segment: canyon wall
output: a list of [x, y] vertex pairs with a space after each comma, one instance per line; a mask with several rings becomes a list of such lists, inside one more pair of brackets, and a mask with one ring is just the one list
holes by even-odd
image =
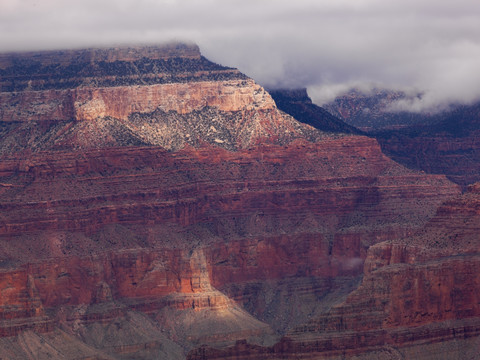
[[353, 88], [336, 96], [336, 98], [322, 105], [328, 112], [349, 124], [363, 131], [373, 133], [380, 131], [396, 130], [416, 125], [433, 123], [437, 120], [433, 114], [429, 113], [423, 113], [409, 112], [406, 108], [405, 104], [413, 103], [422, 97], [422, 93], [409, 93], [399, 90], [381, 88], [365, 89]]
[[[326, 139], [318, 143], [293, 143], [288, 146], [265, 145], [252, 149], [233, 152], [207, 145], [197, 149], [191, 147], [172, 153], [156, 147], [114, 148], [81, 152], [37, 153], [26, 159], [12, 158], [2, 163], [2, 194], [1, 253], [5, 287], [10, 294], [1, 310], [4, 336], [18, 336], [27, 330], [51, 332], [60, 326], [72, 336], [80, 336], [71, 323], [83, 330], [92, 323], [106, 323], [130, 316], [129, 312], [145, 314], [187, 349], [204, 341], [210, 345], [248, 338], [257, 343], [307, 321], [312, 313], [322, 313], [357, 287], [368, 248], [375, 243], [408, 235], [422, 226], [442, 201], [458, 193], [458, 189], [441, 176], [431, 176], [406, 170], [384, 156], [375, 140], [363, 137], [348, 136]], [[210, 313], [208, 331], [188, 328], [186, 324], [199, 317], [202, 311]], [[174, 324], [193, 310], [179, 331]], [[225, 325], [221, 325], [226, 311], [232, 319]], [[267, 290], [273, 297], [271, 301], [261, 300]], [[282, 293], [285, 302], [278, 304], [277, 293]], [[103, 352], [105, 344], [97, 344]]]
[[338, 304], [325, 313], [292, 330], [274, 346], [265, 347], [239, 342], [233, 347], [221, 350], [204, 347], [191, 352], [188, 359], [309, 359], [314, 358], [337, 359], [341, 358], [364, 359], [432, 358], [439, 359], [478, 358], [478, 337], [480, 330], [479, 312], [480, 287], [478, 275], [480, 265], [478, 234], [480, 219], [478, 212], [480, 193], [477, 186], [472, 186], [467, 193], [444, 203], [424, 228], [413, 236], [400, 239], [384, 241], [368, 248], [364, 269], [364, 276], [360, 286], [349, 294], [342, 303]]
[[479, 181], [480, 159], [478, 155], [480, 146], [478, 141], [480, 104], [474, 104], [470, 106], [462, 106], [453, 111], [438, 116], [438, 122], [434, 125], [413, 127], [398, 131], [379, 133], [377, 138], [385, 152], [397, 161], [411, 168], [416, 168], [431, 173], [446, 174], [449, 179], [459, 184], [465, 189], [468, 185]]
[[367, 132], [378, 140], [387, 155], [405, 166], [435, 174], [445, 174], [452, 181], [460, 185], [465, 189], [468, 185], [480, 181], [479, 172], [479, 122], [480, 106], [478, 102], [469, 104], [450, 104], [448, 108], [430, 113], [413, 113], [395, 110], [399, 101], [413, 101], [416, 97], [397, 91], [382, 89], [374, 89], [368, 93], [357, 90], [352, 90], [323, 106], [331, 113], [348, 123]]
[[359, 134], [363, 133], [361, 131], [336, 117], [331, 114], [325, 109], [314, 104], [308, 95], [306, 89], [296, 89], [292, 90], [282, 89], [268, 91], [273, 97], [278, 108], [292, 116], [299, 121], [310, 125], [322, 131], [337, 133]]
[[[410, 346], [408, 327], [432, 326], [458, 332], [460, 324], [474, 335], [477, 308], [467, 311], [476, 294], [448, 312], [444, 294], [474, 286], [475, 263], [457, 266], [464, 272], [464, 280], [448, 279], [435, 304], [420, 322], [421, 301], [436, 294], [408, 282], [455, 268], [457, 262], [451, 259], [439, 266], [437, 257], [399, 264], [420, 251], [390, 259], [404, 239], [422, 239], [420, 232], [448, 208], [440, 205], [461, 191], [443, 175], [430, 175], [404, 168], [383, 154], [377, 140], [362, 136], [322, 132], [283, 113], [264, 89], [237, 71], [212, 63], [203, 58], [195, 46], [170, 45], [165, 48], [75, 51], [66, 53], [8, 54], [0, 59], [0, 210], [0, 356], [6, 358], [97, 358], [102, 359], [153, 358], [213, 358], [273, 356], [323, 356], [325, 351], [335, 354], [347, 348], [360, 355], [389, 343], [386, 337], [362, 341], [360, 329], [388, 335], [401, 328], [406, 330], [396, 343]], [[392, 308], [402, 287], [408, 305], [402, 302], [400, 316]], [[424, 333], [425, 344], [435, 344], [439, 336]], [[404, 280], [393, 269], [408, 267]]]

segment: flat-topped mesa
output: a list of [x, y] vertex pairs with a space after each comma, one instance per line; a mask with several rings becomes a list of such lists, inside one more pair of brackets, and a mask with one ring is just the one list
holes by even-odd
[[[223, 93], [227, 97], [237, 97], [239, 108], [254, 100], [254, 96], [245, 96], [245, 91], [235, 92], [236, 87], [252, 86], [253, 81], [243, 82], [248, 79], [237, 70], [216, 64], [204, 58], [196, 45], [172, 44], [164, 46], [75, 50], [28, 53], [0, 54], [0, 96], [1, 100], [0, 121], [65, 120], [88, 120], [92, 118], [109, 116], [125, 119], [133, 112], [145, 113], [160, 108], [167, 112], [171, 110], [184, 113], [205, 107], [219, 105], [224, 111], [229, 100], [221, 99]], [[215, 98], [223, 100], [220, 104], [215, 104]], [[195, 85], [199, 82], [203, 83], [198, 89]]]
[[60, 90], [90, 87], [108, 87], [158, 84], [163, 83], [198, 81], [222, 78], [234, 79], [246, 77], [237, 70], [218, 65], [202, 57], [197, 45], [173, 44], [161, 46], [129, 47], [39, 52], [0, 54], [0, 92], [11, 92]]
[[[195, 46], [177, 44], [160, 47], [59, 51], [26, 55], [8, 54], [0, 58], [0, 154], [26, 150], [54, 150], [79, 149], [137, 145], [158, 145], [170, 150], [178, 150], [188, 144], [197, 147], [204, 142], [232, 150], [251, 147], [259, 143], [286, 144], [297, 138], [312, 140], [321, 136], [319, 132], [296, 121], [278, 110], [273, 99], [262, 87], [235, 69], [218, 65], [204, 58]], [[18, 138], [33, 137], [22, 146]]]

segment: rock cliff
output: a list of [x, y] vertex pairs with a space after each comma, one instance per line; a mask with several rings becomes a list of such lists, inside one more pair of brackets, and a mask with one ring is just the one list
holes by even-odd
[[448, 108], [437, 113], [425, 113], [391, 112], [392, 105], [399, 101], [410, 101], [415, 99], [402, 92], [382, 89], [374, 89], [368, 93], [357, 90], [352, 90], [347, 93], [336, 98], [333, 102], [323, 105], [327, 110], [344, 121], [365, 131], [378, 140], [384, 152], [396, 161], [408, 167], [435, 174], [445, 174], [451, 180], [461, 185], [464, 189], [470, 184], [480, 181], [480, 160], [478, 155], [479, 121], [480, 106], [479, 102], [468, 105], [452, 104]]
[[170, 150], [178, 150], [186, 144], [197, 146], [200, 141], [231, 149], [247, 148], [258, 143], [285, 143], [297, 138], [315, 138], [319, 134], [280, 113], [270, 95], [261, 87], [238, 71], [215, 64], [202, 57], [196, 46], [169, 45], [165, 48], [161, 47], [69, 51], [34, 54], [5, 54], [0, 61], [0, 110], [1, 132], [0, 150], [3, 154], [27, 149], [35, 151], [44, 150], [101, 148], [107, 146], [140, 145], [159, 145]]
[[478, 337], [480, 330], [479, 312], [480, 286], [477, 274], [480, 268], [479, 245], [477, 236], [480, 219], [478, 212], [480, 193], [477, 185], [469, 188], [468, 192], [443, 204], [422, 230], [413, 236], [379, 243], [368, 249], [363, 279], [359, 287], [348, 295], [342, 303], [332, 307], [328, 312], [292, 330], [279, 343], [269, 347], [251, 345], [246, 342], [237, 342], [234, 347], [218, 350], [204, 347], [196, 350], [190, 354], [189, 359], [308, 359], [318, 357], [324, 359], [417, 359], [422, 358], [451, 359], [478, 358]]
[[[253, 359], [259, 351], [282, 351], [289, 356], [302, 353], [298, 344], [319, 353], [306, 342], [326, 323], [341, 346], [353, 347], [347, 331], [357, 337], [359, 328], [382, 332], [382, 321], [394, 328], [411, 326], [414, 316], [403, 310], [400, 320], [388, 305], [401, 279], [391, 281], [390, 265], [381, 267], [390, 246], [421, 231], [430, 219], [438, 219], [437, 207], [459, 193], [459, 188], [441, 175], [430, 175], [404, 168], [384, 155], [375, 139], [360, 136], [321, 132], [281, 112], [265, 90], [235, 70], [216, 65], [203, 58], [195, 46], [169, 45], [165, 48], [73, 51], [35, 54], [12, 54], [1, 56], [0, 223], [0, 357], [5, 358], [97, 358], [101, 359], [152, 358], [182, 359], [190, 350], [192, 358], [220, 357], [247, 349]], [[442, 329], [459, 329], [447, 321], [458, 321], [466, 327], [475, 320], [476, 312], [464, 313], [472, 297], [450, 317], [430, 311], [418, 327], [440, 322]], [[432, 268], [410, 263], [414, 274], [435, 272], [436, 260], [431, 258]], [[461, 289], [474, 285], [466, 267]], [[387, 283], [383, 292], [369, 285]], [[358, 342], [357, 353], [369, 352]], [[435, 343], [427, 333], [425, 343]], [[348, 327], [337, 326], [343, 318]], [[372, 307], [377, 298], [381, 307]], [[455, 265], [450, 259], [445, 269]]]

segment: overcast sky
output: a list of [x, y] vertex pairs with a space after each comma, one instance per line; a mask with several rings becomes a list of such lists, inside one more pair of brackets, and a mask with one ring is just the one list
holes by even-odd
[[314, 101], [321, 103], [339, 92], [352, 86], [381, 86], [425, 92], [421, 101], [402, 105], [414, 110], [430, 109], [449, 102], [471, 102], [480, 99], [480, 1], [474, 0], [173, 0], [0, 0], [0, 51], [44, 49], [143, 43], [156, 43], [174, 40], [197, 42], [206, 57], [221, 64], [236, 67], [263, 85], [269, 87], [307, 87]]

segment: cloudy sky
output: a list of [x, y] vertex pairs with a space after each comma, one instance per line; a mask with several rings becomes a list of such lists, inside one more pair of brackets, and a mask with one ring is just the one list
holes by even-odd
[[314, 100], [320, 104], [341, 91], [353, 86], [368, 88], [372, 86], [411, 90], [424, 93], [422, 100], [398, 105], [414, 110], [430, 110], [449, 102], [471, 102], [480, 99], [480, 3], [475, 0], [229, 0], [0, 0], [0, 51], [10, 51], [144, 43], [157, 43], [174, 40], [197, 42], [206, 57], [221, 64], [236, 67], [266, 87], [307, 87]]

